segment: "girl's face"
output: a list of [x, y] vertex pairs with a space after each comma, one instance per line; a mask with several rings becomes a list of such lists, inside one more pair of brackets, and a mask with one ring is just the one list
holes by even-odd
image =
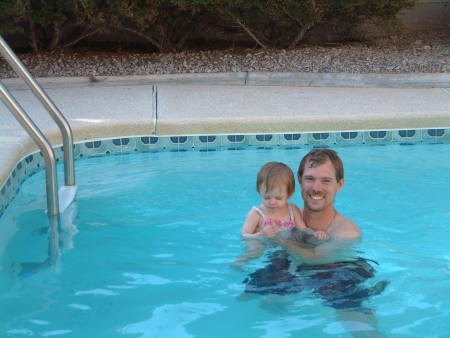
[[287, 186], [276, 186], [271, 190], [267, 192], [263, 184], [260, 188], [260, 195], [264, 206], [269, 212], [276, 211], [277, 209], [285, 207], [290, 197], [287, 192]]

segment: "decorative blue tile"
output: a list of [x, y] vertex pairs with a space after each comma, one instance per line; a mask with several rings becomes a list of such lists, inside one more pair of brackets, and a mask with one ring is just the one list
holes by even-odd
[[35, 157], [31, 154], [32, 155], [28, 155], [25, 159], [26, 163], [28, 163], [28, 164], [32, 162], [34, 158]]
[[228, 148], [228, 146], [236, 146], [239, 148], [245, 146], [249, 144], [249, 135], [224, 135], [222, 138], [222, 144]]
[[335, 133], [327, 132], [322, 132], [318, 133], [314, 133], [308, 134], [308, 144], [315, 145], [328, 145], [336, 143], [336, 137]]
[[166, 139], [166, 143], [163, 149], [166, 149], [170, 151], [181, 151], [194, 149], [193, 148], [194, 145], [193, 136], [172, 136], [167, 138]]
[[408, 144], [420, 142], [422, 141], [422, 134], [421, 130], [406, 129], [404, 130], [400, 130], [394, 131], [392, 132], [393, 140], [396, 141], [403, 143], [408, 143]]
[[142, 144], [147, 145], [154, 145], [158, 144], [159, 140], [159, 137], [149, 136], [144, 136], [139, 138]]
[[62, 146], [57, 147], [53, 148], [54, 154], [57, 161], [62, 161], [64, 160], [64, 156]]
[[38, 152], [35, 152], [25, 157], [24, 162], [22, 160], [22, 165], [23, 163], [25, 167], [24, 170], [26, 175], [29, 176], [35, 172], [40, 168], [41, 168], [44, 161], [42, 157], [43, 156], [40, 156]]
[[346, 145], [350, 146], [363, 143], [363, 132], [350, 131], [348, 132], [341, 132], [335, 133], [336, 141], [337, 144], [342, 145]]
[[228, 135], [227, 138], [230, 143], [243, 143], [244, 139], [245, 141], [245, 136], [243, 135]]
[[134, 151], [137, 150], [136, 145], [136, 138], [125, 137], [123, 138], [116, 138], [108, 140], [106, 140], [107, 151], [112, 154], [121, 153], [129, 153]]
[[135, 141], [134, 146], [137, 151], [141, 151], [145, 152], [149, 151], [154, 152], [158, 152], [162, 150], [167, 142], [167, 138], [154, 136], [140, 136], [135, 138], [134, 143]]
[[136, 145], [137, 138], [132, 137], [129, 137], [122, 139], [122, 153], [129, 153], [133, 152], [138, 151], [138, 149]]
[[296, 146], [300, 145], [304, 145], [308, 143], [308, 134], [304, 133], [305, 134], [297, 133], [285, 133], [279, 135], [279, 144], [282, 145]]
[[255, 137], [257, 141], [262, 142], [269, 142], [273, 139], [273, 135], [271, 134], [264, 134], [262, 135], [256, 135]]
[[172, 136], [174, 137], [170, 137], [170, 142], [174, 144], [181, 145], [183, 145], [187, 143], [188, 141], [188, 137], [186, 136]]
[[77, 143], [73, 145], [73, 153], [74, 159], [78, 159], [80, 156], [80, 150], [81, 144], [79, 143]]
[[0, 189], [0, 214], [2, 214], [8, 206], [11, 200], [15, 197], [17, 189], [18, 184], [17, 180], [12, 181], [10, 176]]
[[80, 157], [86, 157], [93, 156], [106, 155], [108, 150], [107, 143], [111, 141], [109, 140], [95, 140], [97, 141], [92, 141], [84, 142], [84, 143], [80, 145]]
[[445, 129], [429, 129], [428, 128], [427, 133], [430, 137], [441, 137], [445, 135]]
[[302, 134], [283, 134], [283, 138], [288, 141], [296, 141], [300, 140], [300, 139], [302, 136]]
[[209, 149], [220, 147], [220, 143], [221, 139], [220, 136], [212, 135], [202, 135], [200, 136], [194, 136], [193, 138], [194, 144], [194, 148], [201, 150], [211, 150]]
[[87, 141], [89, 142], [85, 142], [84, 144], [86, 148], [91, 149], [99, 148], [102, 144], [102, 141]]
[[198, 138], [200, 142], [204, 144], [205, 143], [210, 144], [215, 143], [215, 142], [217, 138], [216, 136], [199, 136]]
[[410, 138], [415, 136], [416, 134], [416, 130], [399, 130], [398, 133], [400, 137], [405, 138]]
[[363, 142], [369, 144], [378, 144], [383, 143], [390, 142], [393, 140], [391, 131], [369, 131], [367, 132], [363, 132]]
[[422, 136], [424, 140], [431, 141], [435, 141], [450, 140], [450, 129], [427, 129], [422, 131]]
[[387, 135], [387, 131], [370, 131], [369, 134], [370, 138], [379, 140], [380, 139], [385, 139]]
[[330, 136], [330, 133], [312, 133], [312, 139], [316, 140], [317, 141], [321, 141], [328, 140]]
[[27, 164], [25, 160], [25, 158], [24, 158], [16, 164], [16, 169], [18, 173], [18, 179], [19, 183], [21, 183], [28, 177], [27, 168]]
[[265, 147], [270, 146], [278, 146], [279, 144], [279, 135], [277, 134], [258, 134], [256, 135], [247, 135], [249, 142], [250, 145], [261, 146]]
[[340, 135], [342, 138], [342, 139], [349, 140], [353, 140], [357, 138], [358, 134], [358, 132], [341, 132]]

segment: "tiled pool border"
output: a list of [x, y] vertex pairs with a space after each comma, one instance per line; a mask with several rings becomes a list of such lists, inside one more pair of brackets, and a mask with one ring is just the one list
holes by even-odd
[[[440, 143], [450, 141], [450, 128], [416, 129], [330, 132], [262, 134], [218, 135], [174, 136], [138, 136], [101, 139], [79, 142], [74, 145], [74, 155], [75, 159], [116, 154], [127, 154], [137, 152], [189, 151], [241, 150], [250, 148], [287, 147], [304, 148], [342, 146], [400, 144], [413, 144], [427, 142]], [[43, 168], [44, 162], [43, 158], [38, 150], [22, 158], [16, 165], [0, 189], [0, 217], [17, 194], [22, 183], [29, 177]], [[54, 148], [57, 161], [62, 160], [62, 145]]]

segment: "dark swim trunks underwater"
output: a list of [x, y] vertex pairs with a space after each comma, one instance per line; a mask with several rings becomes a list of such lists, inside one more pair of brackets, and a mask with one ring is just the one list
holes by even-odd
[[312, 265], [308, 264], [299, 265], [294, 274], [288, 271], [290, 263], [287, 252], [281, 250], [269, 253], [269, 265], [250, 274], [248, 278], [244, 280], [246, 287], [245, 292], [249, 293], [264, 294], [274, 294], [283, 295], [296, 293], [305, 290], [310, 290], [324, 300], [324, 304], [339, 309], [365, 310], [362, 306], [362, 302], [370, 297], [381, 293], [389, 282], [387, 281], [380, 281], [371, 287], [363, 287], [361, 284], [366, 280], [373, 277], [376, 271], [369, 263], [379, 264], [377, 262], [359, 257], [354, 260]]

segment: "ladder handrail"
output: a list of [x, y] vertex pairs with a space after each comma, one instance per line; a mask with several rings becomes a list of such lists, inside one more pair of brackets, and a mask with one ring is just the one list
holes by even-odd
[[53, 150], [50, 144], [43, 134], [23, 109], [20, 105], [8, 91], [0, 80], [0, 98], [11, 112], [17, 120], [33, 139], [40, 149], [43, 155], [45, 163], [47, 200], [47, 209], [49, 215], [55, 215], [59, 214], [59, 203], [57, 183], [56, 158]]
[[65, 118], [41, 86], [36, 81], [27, 69], [5, 41], [0, 34], [0, 52], [5, 59], [14, 70], [27, 84], [49, 113], [50, 115], [58, 126], [61, 132], [63, 140], [64, 163], [65, 183], [66, 186], [75, 186], [75, 176], [73, 150], [73, 138], [71, 129], [69, 124]]

